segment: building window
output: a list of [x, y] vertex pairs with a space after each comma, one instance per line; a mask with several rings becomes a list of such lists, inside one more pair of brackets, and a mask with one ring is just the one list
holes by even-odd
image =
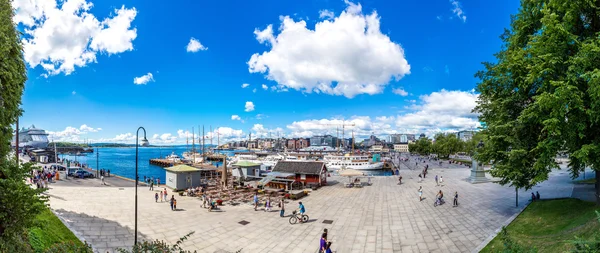
[[306, 175], [305, 174], [301, 174], [301, 180], [306, 180]]

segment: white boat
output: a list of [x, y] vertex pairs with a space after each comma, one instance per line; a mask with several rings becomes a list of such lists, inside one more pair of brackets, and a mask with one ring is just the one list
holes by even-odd
[[293, 156], [285, 154], [283, 155], [279, 154], [269, 155], [263, 158], [259, 158], [257, 155], [251, 154], [238, 154], [233, 157], [231, 164], [234, 164], [240, 161], [246, 161], [258, 164], [261, 164], [261, 171], [269, 171], [273, 169], [279, 161], [285, 160], [286, 161], [303, 161], [296, 156]]
[[175, 163], [180, 163], [182, 159], [181, 158], [181, 157], [176, 154], [173, 151], [172, 154], [169, 155], [165, 157], [165, 159]]
[[191, 161], [196, 164], [200, 163], [204, 163], [204, 160], [202, 154], [198, 152], [194, 151], [190, 151], [188, 152], [184, 152], [182, 155], [185, 160]]
[[29, 129], [23, 128], [18, 131], [18, 135], [12, 137], [14, 138], [11, 142], [11, 145], [14, 146], [16, 145], [16, 140], [17, 136], [19, 140], [19, 148], [28, 148], [43, 149], [47, 148], [49, 142], [48, 139], [48, 134], [45, 130], [37, 128], [33, 124]]
[[341, 169], [367, 170], [382, 170], [384, 163], [382, 162], [377, 162], [371, 161], [368, 156], [352, 155], [338, 156], [340, 155], [327, 155], [323, 157], [328, 169], [338, 170]]

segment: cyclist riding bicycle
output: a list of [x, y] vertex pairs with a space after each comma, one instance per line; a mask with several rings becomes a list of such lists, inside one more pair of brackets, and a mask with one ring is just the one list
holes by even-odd
[[[303, 204], [301, 203], [303, 202], [299, 202], [299, 213], [301, 218], [302, 216], [305, 212], [305, 208]], [[300, 219], [300, 222], [302, 222], [302, 219]]]
[[437, 195], [437, 197], [436, 195], [438, 203], [442, 203], [443, 199], [443, 192], [440, 190]]

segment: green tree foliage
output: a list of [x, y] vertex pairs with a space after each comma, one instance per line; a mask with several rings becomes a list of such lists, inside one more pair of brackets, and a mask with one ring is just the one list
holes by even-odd
[[28, 176], [32, 169], [30, 165], [17, 166], [15, 159], [9, 158], [10, 144], [13, 134], [12, 124], [16, 123], [17, 117], [21, 115], [20, 104], [26, 78], [26, 69], [23, 57], [22, 47], [18, 33], [12, 21], [13, 10], [9, 0], [0, 0], [0, 109], [0, 156], [0, 252], [27, 252], [31, 250], [28, 244], [26, 230], [33, 222], [36, 216], [44, 207], [44, 198], [38, 197], [40, 190], [30, 188], [23, 180]]
[[475, 74], [481, 81], [476, 88], [481, 94], [475, 111], [481, 113], [480, 120], [487, 126], [483, 131], [487, 138], [484, 149], [478, 153], [477, 160], [493, 162], [492, 176], [502, 178], [500, 183], [528, 189], [547, 179], [550, 171], [558, 166], [554, 159], [558, 152], [565, 150], [570, 154], [570, 172], [574, 178], [588, 165], [598, 171], [600, 164], [600, 133], [597, 126], [600, 122], [600, 41], [600, 1], [584, 0], [522, 0], [518, 14], [512, 16], [511, 27], [501, 37], [504, 45], [496, 55], [497, 63], [484, 63], [484, 70]]
[[87, 244], [84, 244], [76, 243], [72, 241], [68, 241], [66, 242], [58, 243], [45, 250], [44, 253], [63, 253], [67, 252], [72, 253], [93, 253], [93, 251], [90, 245], [86, 243]]
[[437, 154], [438, 158], [447, 158], [451, 155], [463, 150], [464, 142], [459, 139], [455, 134], [451, 134], [437, 133], [434, 138], [435, 140], [432, 145], [432, 152]]
[[409, 152], [414, 153], [416, 153], [422, 155], [427, 155], [431, 153], [432, 149], [432, 143], [430, 139], [426, 138], [420, 138], [414, 143], [408, 144]]
[[145, 241], [137, 244], [130, 250], [122, 249], [118, 249], [118, 252], [123, 253], [192, 253], [192, 251], [184, 250], [180, 245], [191, 236], [195, 232], [191, 232], [186, 235], [180, 238], [175, 244], [171, 245], [163, 241], [158, 240], [152, 241]]
[[478, 145], [480, 141], [484, 141], [485, 143], [485, 138], [484, 134], [480, 132], [475, 132], [477, 133], [474, 133], [471, 139], [463, 142], [461, 147], [461, 151], [471, 156], [473, 156]]
[[[9, 0], [0, 0], [0, 109], [0, 147], [0, 159], [5, 159], [9, 152], [10, 144], [13, 134], [12, 124], [16, 122], [17, 118], [21, 113], [20, 107], [21, 99], [26, 79], [26, 67], [23, 59], [22, 48], [19, 37], [20, 35], [16, 30], [12, 20], [13, 14], [11, 5]], [[0, 170], [0, 178], [2, 178], [2, 173]]]

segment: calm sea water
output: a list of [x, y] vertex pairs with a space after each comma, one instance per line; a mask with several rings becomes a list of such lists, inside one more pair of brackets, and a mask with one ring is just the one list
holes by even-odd
[[[110, 169], [111, 173], [117, 175], [132, 179], [135, 179], [135, 148], [98, 148], [98, 160], [96, 153], [90, 154], [83, 156], [59, 155], [59, 158], [75, 161], [85, 164], [92, 168], [96, 168], [96, 159], [100, 169]], [[140, 147], [139, 152], [138, 169], [140, 180], [144, 180], [144, 176], [149, 177], [160, 178], [161, 182], [165, 182], [166, 174], [164, 168], [150, 164], [149, 160], [155, 158], [163, 158], [169, 154], [174, 153], [180, 156], [189, 149], [185, 147]], [[366, 171], [366, 175], [377, 176], [390, 176], [394, 174], [390, 171], [379, 170], [377, 171]], [[229, 156], [233, 156], [235, 151], [218, 151]], [[214, 165], [222, 166], [222, 162], [213, 162]]]
[[[96, 168], [96, 161], [98, 160], [98, 165], [100, 169], [110, 169], [111, 173], [131, 179], [135, 179], [135, 148], [98, 148], [98, 159], [96, 153], [90, 154], [83, 156], [59, 155], [59, 158], [75, 161], [85, 164], [92, 168]], [[173, 152], [180, 156], [189, 149], [185, 147], [140, 147], [138, 151], [139, 152], [138, 167], [138, 171], [141, 181], [145, 176], [149, 177], [160, 178], [161, 182], [165, 182], [165, 171], [162, 167], [149, 164], [149, 160], [155, 158], [163, 158]], [[234, 156], [234, 151], [219, 151], [229, 156]], [[222, 162], [216, 162], [212, 164], [221, 166]]]

